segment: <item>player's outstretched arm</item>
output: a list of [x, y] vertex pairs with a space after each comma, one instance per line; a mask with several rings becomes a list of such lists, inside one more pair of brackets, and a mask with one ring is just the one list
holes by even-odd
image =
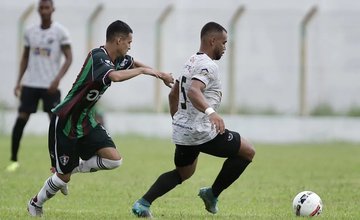
[[136, 68], [124, 70], [112, 71], [109, 73], [109, 77], [111, 81], [115, 82], [119, 82], [127, 80], [137, 76], [141, 74], [150, 75], [158, 78], [160, 77], [159, 72], [156, 71], [150, 68], [138, 67], [140, 68]]

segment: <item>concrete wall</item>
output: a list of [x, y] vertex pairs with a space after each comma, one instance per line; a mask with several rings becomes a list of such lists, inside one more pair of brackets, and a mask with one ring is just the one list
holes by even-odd
[[[360, 85], [360, 1], [354, 0], [243, 0], [228, 0], [224, 1], [202, 0], [154, 0], [150, 1], [136, 0], [129, 1], [115, 0], [55, 0], [56, 11], [53, 18], [64, 24], [70, 31], [73, 43], [74, 63], [60, 85], [64, 95], [71, 86], [79, 70], [88, 51], [86, 28], [86, 23], [91, 13], [99, 4], [103, 4], [104, 8], [95, 24], [93, 46], [98, 46], [104, 43], [106, 26], [115, 19], [125, 20], [134, 29], [134, 40], [130, 54], [147, 64], [155, 67], [155, 23], [161, 13], [170, 3], [175, 6], [164, 26], [163, 53], [162, 70], [178, 73], [187, 57], [199, 49], [199, 30], [208, 21], [216, 21], [228, 28], [230, 20], [238, 6], [245, 6], [245, 12], [237, 24], [235, 54], [236, 66], [236, 104], [237, 108], [272, 109], [283, 114], [296, 114], [299, 107], [299, 61], [300, 21], [312, 6], [317, 5], [319, 10], [309, 25], [308, 34], [308, 64], [307, 68], [309, 76], [308, 93], [308, 101], [310, 109], [321, 103], [329, 103], [337, 111], [345, 111], [352, 106], [360, 106]], [[13, 94], [13, 90], [18, 72], [19, 58], [18, 29], [17, 25], [20, 16], [29, 5], [38, 3], [34, 0], [18, 0], [14, 1], [3, 1], [0, 10], [0, 20], [2, 49], [0, 53], [1, 76], [0, 87], [0, 104], [16, 109], [18, 103]], [[123, 83], [114, 84], [102, 98], [101, 104], [112, 109], [121, 110], [132, 108], [142, 108], [153, 109], [155, 80], [145, 75]], [[218, 62], [223, 73], [224, 106], [228, 105], [228, 69], [229, 58], [227, 54]], [[30, 16], [26, 24], [40, 22], [36, 10]], [[161, 87], [162, 99], [165, 107], [168, 91], [167, 87]]]
[[[226, 127], [231, 130], [237, 131], [243, 136], [254, 142], [275, 143], [300, 142], [325, 142], [334, 141], [341, 142], [343, 141], [360, 143], [360, 118], [328, 117], [308, 117], [282, 116], [236, 116], [222, 115], [224, 119]], [[153, 137], [157, 137], [170, 139], [172, 130], [171, 123], [171, 117], [167, 114], [144, 114], [122, 113], [107, 113], [105, 116], [105, 126], [111, 135], [118, 135], [135, 134]], [[45, 113], [41, 113], [32, 115], [24, 131], [24, 135], [47, 135], [49, 119]], [[16, 116], [15, 112], [0, 113], [0, 134], [10, 135]]]

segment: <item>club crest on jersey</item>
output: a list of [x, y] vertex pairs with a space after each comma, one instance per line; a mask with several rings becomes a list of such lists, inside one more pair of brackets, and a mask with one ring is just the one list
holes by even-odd
[[229, 132], [227, 140], [230, 141], [233, 139], [233, 135], [234, 134], [230, 133]]
[[47, 43], [50, 44], [51, 44], [55, 41], [54, 40], [53, 38], [49, 38], [48, 40], [47, 38]]
[[201, 68], [201, 74], [205, 76], [209, 74], [209, 72], [207, 68], [203, 68], [202, 70]]
[[124, 68], [127, 64], [129, 61], [126, 57], [120, 64], [120, 68]]
[[60, 162], [64, 167], [69, 161], [69, 156], [64, 155], [60, 157], [59, 158]]

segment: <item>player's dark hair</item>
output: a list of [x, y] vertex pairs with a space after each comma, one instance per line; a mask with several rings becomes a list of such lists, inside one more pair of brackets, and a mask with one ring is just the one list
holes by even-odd
[[133, 33], [133, 32], [129, 25], [122, 21], [118, 20], [117, 20], [113, 22], [108, 26], [106, 33], [106, 42], [108, 42], [112, 40], [112, 39], [120, 34], [121, 35], [127, 36], [131, 33]]
[[209, 33], [218, 32], [223, 32], [223, 31], [227, 33], [227, 31], [224, 27], [219, 24], [215, 22], [207, 22], [209, 23], [205, 24], [201, 30], [201, 36], [200, 34], [201, 39], [205, 36], [209, 34]]
[[53, 5], [54, 5], [53, 0], [39, 0], [39, 3], [44, 2], [49, 2]]

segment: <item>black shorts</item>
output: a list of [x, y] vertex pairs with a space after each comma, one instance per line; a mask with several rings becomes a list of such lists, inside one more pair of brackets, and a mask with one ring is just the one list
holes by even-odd
[[60, 103], [60, 98], [61, 94], [59, 89], [53, 94], [48, 93], [48, 89], [38, 88], [34, 88], [23, 86], [22, 89], [20, 99], [20, 106], [18, 110], [19, 112], [34, 113], [37, 111], [38, 104], [40, 99], [42, 100], [43, 104], [43, 111], [46, 112], [50, 113], [52, 108], [53, 108], [58, 104]]
[[79, 165], [79, 158], [86, 160], [90, 159], [92, 156], [96, 155], [97, 151], [103, 148], [107, 147], [111, 147], [116, 148], [115, 144], [110, 136], [103, 126], [99, 124], [91, 130], [89, 134], [81, 138], [70, 138], [64, 134], [61, 124], [58, 120], [58, 115], [53, 115], [50, 122], [48, 142], [49, 151], [52, 167], [55, 167], [56, 171], [63, 174], [71, 173], [73, 169]]
[[187, 166], [192, 164], [198, 156], [200, 152], [204, 153], [218, 157], [226, 158], [235, 157], [237, 156], [240, 148], [241, 141], [240, 134], [236, 132], [232, 131], [226, 129], [224, 134], [218, 134], [215, 138], [210, 141], [200, 145], [189, 146], [181, 145], [176, 145], [174, 160], [175, 166], [180, 167]]

